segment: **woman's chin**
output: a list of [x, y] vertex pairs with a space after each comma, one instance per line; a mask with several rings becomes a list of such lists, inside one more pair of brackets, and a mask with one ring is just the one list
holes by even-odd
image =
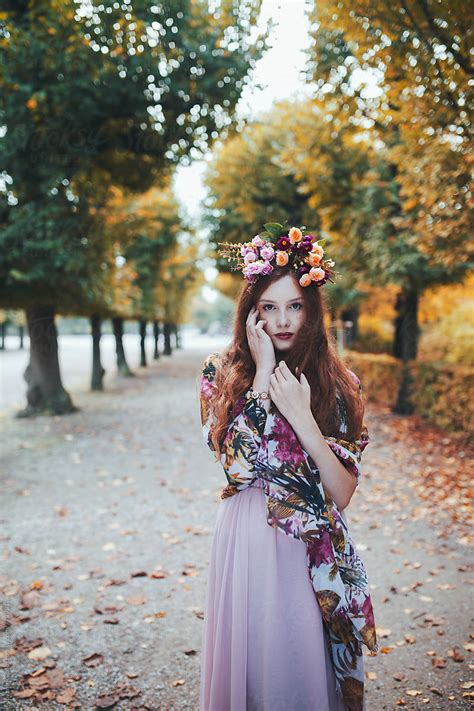
[[276, 339], [273, 342], [274, 347], [276, 351], [284, 352], [288, 351], [291, 346], [291, 341], [294, 339], [289, 339], [287, 343], [281, 339]]

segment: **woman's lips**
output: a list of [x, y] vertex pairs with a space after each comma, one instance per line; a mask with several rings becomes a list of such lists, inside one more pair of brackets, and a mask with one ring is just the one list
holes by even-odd
[[283, 340], [287, 340], [291, 338], [293, 334], [276, 334], [276, 337]]

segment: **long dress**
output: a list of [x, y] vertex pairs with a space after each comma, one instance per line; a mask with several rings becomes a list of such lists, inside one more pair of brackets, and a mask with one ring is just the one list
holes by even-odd
[[[351, 608], [344, 608], [362, 620], [364, 634], [374, 629], [363, 566], [346, 537], [336, 540], [337, 547], [344, 543], [335, 568], [333, 547], [328, 537], [314, 547], [311, 539], [302, 540], [304, 532], [320, 521], [294, 510], [304, 501], [299, 496], [317, 496], [318, 490], [314, 486], [304, 492], [306, 481], [298, 480], [298, 495], [274, 498], [280, 491], [267, 479], [276, 458], [268, 455], [269, 447], [277, 447], [279, 456], [289, 463], [300, 459], [296, 440], [291, 440], [280, 421], [275, 425], [274, 417], [245, 397], [236, 404], [220, 456], [228, 484], [222, 493], [213, 535], [204, 616], [200, 686], [200, 711], [366, 711], [363, 691], [363, 660], [359, 653], [359, 666], [353, 679], [344, 644], [336, 646], [336, 653], [341, 655], [336, 671], [328, 647], [335, 648], [333, 637], [329, 642], [327, 623], [323, 623], [321, 607], [342, 599], [341, 575], [356, 586], [349, 589]], [[215, 384], [217, 353], [204, 362], [200, 386], [200, 404], [204, 439], [213, 451], [210, 435], [215, 420], [209, 399]], [[325, 438], [332, 449], [360, 476], [360, 452], [366, 442], [361, 440], [353, 446], [343, 440]], [[323, 575], [323, 586], [309, 576], [309, 550], [312, 574], [326, 564], [337, 577]], [[344, 617], [336, 619], [336, 634], [340, 624], [343, 636], [352, 630], [344, 610]], [[336, 675], [343, 670], [344, 698], [336, 692]], [[362, 584], [362, 603], [351, 594]], [[270, 475], [270, 481], [283, 478], [274, 467]], [[340, 525], [346, 525], [345, 516], [339, 514]], [[301, 526], [294, 537], [294, 525]], [[323, 520], [323, 532], [328, 524]]]
[[[237, 495], [222, 500], [219, 505], [213, 535], [204, 613], [200, 686], [200, 711], [345, 711], [345, 705], [336, 694], [334, 673], [326, 642], [322, 618], [308, 574], [305, 544], [267, 524], [263, 480], [258, 479]], [[299, 612], [289, 615], [289, 609]]]

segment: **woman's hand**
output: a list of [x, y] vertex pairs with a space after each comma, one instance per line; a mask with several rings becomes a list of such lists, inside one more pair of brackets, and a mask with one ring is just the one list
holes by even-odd
[[271, 398], [281, 413], [295, 430], [299, 421], [300, 423], [308, 418], [313, 419], [311, 408], [311, 389], [308, 381], [302, 372], [299, 381], [293, 374], [284, 361], [280, 361], [274, 372], [270, 377], [270, 388], [269, 393]]
[[252, 357], [256, 366], [257, 371], [264, 371], [273, 372], [276, 365], [276, 359], [273, 344], [270, 337], [264, 330], [266, 320], [261, 320], [257, 322], [258, 314], [257, 308], [253, 306], [248, 314], [246, 325], [247, 338]]

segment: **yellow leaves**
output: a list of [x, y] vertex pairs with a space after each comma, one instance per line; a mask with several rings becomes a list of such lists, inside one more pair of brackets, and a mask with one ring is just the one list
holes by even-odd
[[411, 198], [403, 202], [403, 208], [406, 212], [407, 211], [414, 209], [419, 203], [418, 204], [418, 199], [414, 198]]
[[36, 109], [38, 105], [38, 104], [37, 100], [33, 97], [26, 102], [25, 103], [26, 107], [30, 110], [32, 111]]

